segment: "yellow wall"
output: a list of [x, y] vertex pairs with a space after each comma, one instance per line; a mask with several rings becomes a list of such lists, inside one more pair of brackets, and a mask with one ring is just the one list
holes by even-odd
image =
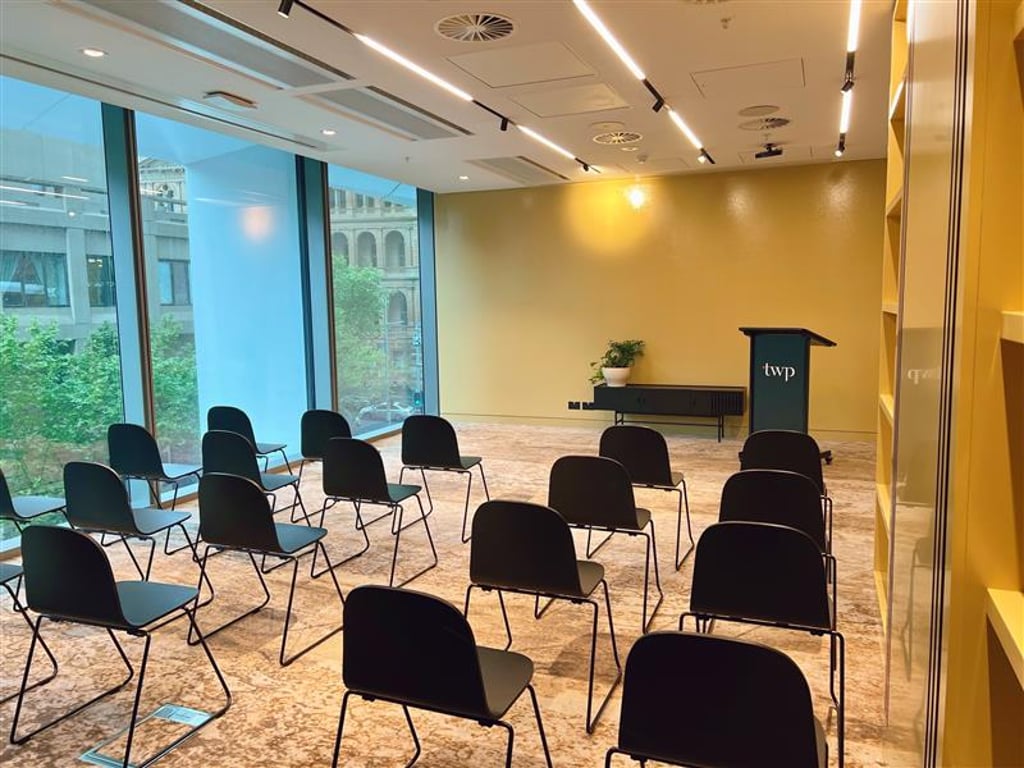
[[637, 382], [737, 385], [748, 384], [748, 345], [739, 325], [805, 326], [839, 342], [837, 348], [812, 350], [810, 428], [873, 435], [876, 428], [880, 278], [877, 253], [881, 252], [885, 162], [863, 161], [742, 172], [710, 173], [640, 180], [649, 200], [641, 210], [632, 210], [624, 195], [631, 182], [609, 181], [508, 191], [439, 195], [436, 204], [437, 272], [441, 411], [450, 416], [607, 419], [607, 413], [568, 411], [566, 400], [590, 399], [589, 362], [600, 356], [608, 339], [643, 338], [648, 346], [632, 377]]

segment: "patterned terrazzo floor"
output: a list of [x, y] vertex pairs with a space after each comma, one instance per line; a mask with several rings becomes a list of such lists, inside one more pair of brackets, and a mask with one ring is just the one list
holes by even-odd
[[[289, 667], [279, 667], [277, 659], [290, 569], [279, 569], [268, 577], [273, 597], [269, 607], [209, 641], [235, 697], [229, 712], [158, 763], [162, 766], [329, 766], [342, 690], [340, 679], [341, 635], [334, 637]], [[840, 628], [847, 637], [847, 767], [884, 766], [880, 737], [883, 720], [883, 648], [873, 576], [873, 447], [870, 443], [830, 442], [836, 461], [824, 471], [835, 505], [834, 551], [839, 562]], [[584, 732], [590, 610], [559, 603], [540, 621], [533, 621], [529, 597], [507, 597], [518, 650], [534, 658], [535, 683], [555, 766], [599, 766], [617, 734], [618, 692], [591, 737]], [[559, 455], [596, 452], [599, 428], [494, 425], [457, 423], [463, 453], [483, 456], [492, 497], [545, 502], [549, 466]], [[62, 664], [60, 677], [31, 695], [27, 726], [61, 707], [85, 700], [120, 673], [105, 633], [87, 627], [44, 625], [45, 636]], [[218, 688], [199, 650], [185, 646], [183, 620], [156, 632], [141, 710], [147, 713], [166, 701], [202, 709], [216, 707]], [[7, 768], [75, 765], [82, 752], [114, 734], [127, 720], [133, 691], [131, 687], [20, 747], [3, 744], [0, 763]], [[436, 472], [429, 477], [437, 509], [431, 521], [441, 565], [410, 585], [462, 604], [468, 577], [469, 546], [459, 542], [464, 484], [459, 476]], [[737, 466], [739, 441], [668, 435], [674, 466], [686, 472], [695, 536], [716, 519], [720, 487]], [[505, 732], [442, 716], [413, 712], [424, 748], [418, 764], [427, 768], [502, 765]], [[412, 753], [400, 708], [353, 699], [346, 727], [342, 764], [369, 768], [403, 765]], [[623, 537], [610, 543], [596, 558], [606, 566], [622, 659], [639, 631], [643, 567], [642, 540]], [[654, 511], [665, 600], [652, 628], [673, 629], [688, 602], [691, 560], [677, 573], [672, 566], [675, 520], [674, 495], [640, 491], [637, 503]], [[828, 716], [828, 645], [820, 638], [758, 628], [719, 625], [717, 632], [761, 641], [786, 650], [807, 674], [820, 718]], [[215, 603], [200, 612], [200, 626], [209, 627], [255, 603], [258, 587], [247, 561], [230, 554], [214, 559], [211, 574], [218, 594]], [[340, 605], [327, 578], [311, 581], [300, 573], [294, 643], [308, 642], [340, 619]], [[29, 631], [5, 595], [1, 605], [0, 698], [16, 689]], [[337, 571], [344, 591], [365, 582], [386, 583], [393, 541], [384, 523], [371, 527], [371, 551]], [[508, 715], [516, 730], [515, 766], [542, 766], [543, 760], [528, 700], [521, 700]], [[340, 505], [327, 513], [328, 550], [337, 561], [359, 545], [350, 507]], [[471, 621], [480, 644], [503, 645], [503, 631], [495, 599], [475, 594]], [[194, 584], [197, 570], [183, 552], [169, 558], [157, 554], [153, 579]], [[428, 552], [421, 528], [404, 533], [399, 571], [425, 565]], [[168, 738], [178, 726], [157, 723], [140, 728], [137, 757]], [[322, 504], [319, 465], [307, 467], [301, 488], [308, 509]], [[401, 441], [396, 437], [379, 442], [391, 480], [397, 479]], [[599, 689], [613, 677], [607, 634], [601, 634], [598, 651]], [[124, 550], [109, 548], [119, 578], [132, 578]], [[0, 730], [9, 731], [13, 702], [0, 706]], [[133, 660], [141, 655], [141, 642], [129, 638], [125, 644]], [[473, 506], [482, 500], [482, 489], [474, 481]], [[834, 746], [835, 724], [831, 722], [828, 739]], [[696, 690], [680, 690], [679, 696], [700, 695]]]

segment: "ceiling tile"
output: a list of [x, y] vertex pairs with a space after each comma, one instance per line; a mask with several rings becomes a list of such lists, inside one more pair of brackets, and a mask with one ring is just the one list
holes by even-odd
[[742, 100], [747, 97], [765, 99], [780, 89], [801, 88], [805, 86], [803, 60], [799, 58], [717, 69], [700, 71], [691, 73], [691, 78], [704, 97], [710, 99], [725, 97]]
[[511, 99], [539, 117], [549, 117], [582, 114], [629, 107], [628, 103], [605, 83], [593, 83], [519, 95]]
[[545, 82], [594, 75], [594, 69], [584, 62], [566, 46], [556, 41], [536, 44], [501, 48], [449, 57], [449, 61], [492, 88]]

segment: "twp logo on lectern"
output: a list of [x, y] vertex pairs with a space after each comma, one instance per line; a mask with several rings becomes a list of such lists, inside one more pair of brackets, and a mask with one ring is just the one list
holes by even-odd
[[788, 382], [791, 378], [795, 377], [796, 372], [796, 368], [791, 366], [774, 365], [766, 362], [763, 367], [765, 377], [783, 377], [785, 382]]

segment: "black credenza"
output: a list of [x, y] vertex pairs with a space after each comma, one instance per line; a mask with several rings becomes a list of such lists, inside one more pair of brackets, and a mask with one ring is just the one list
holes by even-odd
[[[746, 389], [742, 387], [683, 385], [631, 384], [624, 387], [612, 387], [602, 384], [594, 387], [593, 409], [613, 411], [615, 424], [625, 423], [627, 414], [641, 417], [660, 416], [714, 418], [719, 442], [724, 435], [724, 420], [727, 415], [741, 416], [744, 412]], [[674, 421], [669, 423], [684, 425], [711, 426], [705, 422]], [[648, 418], [639, 418], [634, 420], [652, 423], [661, 423]]]

